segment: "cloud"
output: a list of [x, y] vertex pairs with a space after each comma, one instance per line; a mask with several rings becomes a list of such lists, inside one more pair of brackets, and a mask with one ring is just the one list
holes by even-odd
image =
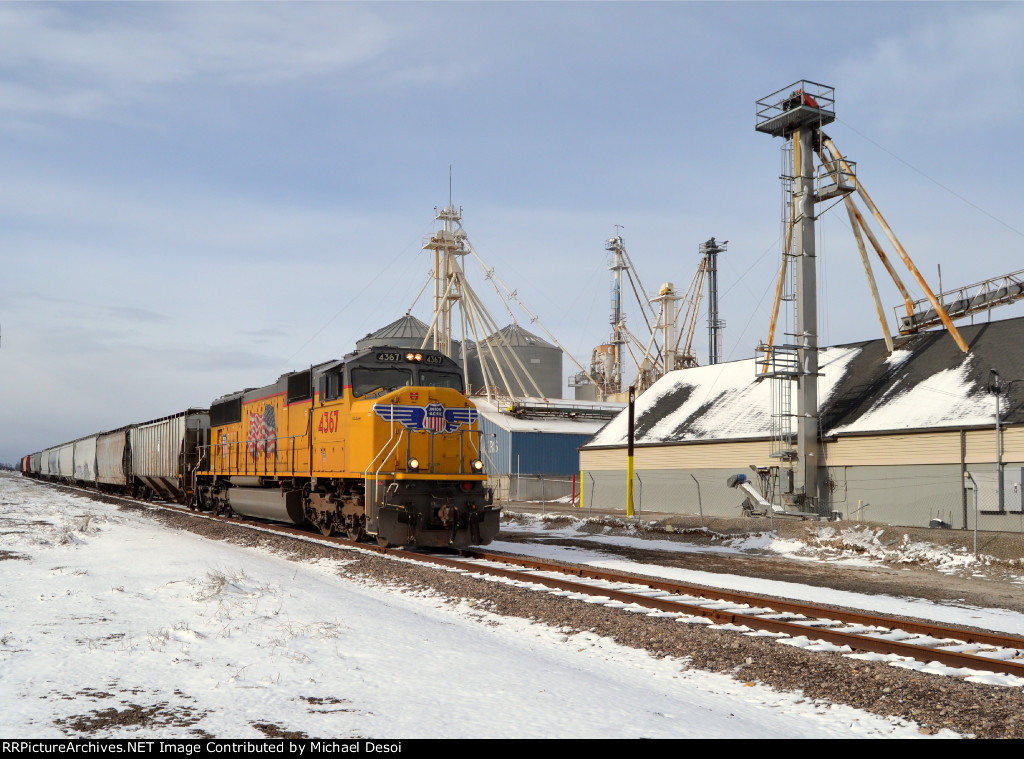
[[1024, 109], [1024, 81], [1020, 75], [1024, 68], [1024, 4], [924, 4], [901, 5], [900, 11], [907, 14], [902, 23], [892, 24], [865, 49], [849, 48], [848, 57], [835, 76], [843, 85], [838, 89], [837, 110], [842, 117], [842, 98], [854, 100], [867, 111], [861, 116], [869, 122], [878, 122], [890, 130], [915, 131], [922, 129], [975, 129], [981, 124], [1018, 122]]
[[349, 71], [388, 52], [403, 35], [401, 23], [387, 22], [373, 8], [346, 3], [224, 3], [114, 4], [75, 3], [69, 4], [7, 4], [0, 6], [0, 100], [7, 111], [19, 114], [56, 114], [69, 117], [100, 117], [111, 109], [158, 97], [163, 88], [179, 84], [228, 85], [258, 87]]

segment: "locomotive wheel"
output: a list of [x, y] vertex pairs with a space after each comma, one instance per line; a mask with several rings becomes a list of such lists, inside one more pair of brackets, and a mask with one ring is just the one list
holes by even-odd
[[365, 536], [365, 535], [361, 526], [356, 526], [347, 528], [347, 535], [348, 539], [354, 542], [360, 542]]
[[333, 534], [334, 522], [333, 518], [326, 518], [318, 525], [320, 533], [325, 537], [329, 537]]
[[377, 538], [377, 542], [379, 547], [386, 548], [390, 546], [389, 540], [385, 537], [378, 535]]

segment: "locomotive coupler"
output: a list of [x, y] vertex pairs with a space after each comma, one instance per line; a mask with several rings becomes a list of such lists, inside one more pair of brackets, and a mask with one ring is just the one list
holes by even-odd
[[437, 510], [438, 517], [445, 528], [450, 528], [454, 531], [457, 527], [459, 519], [459, 509], [447, 501]]

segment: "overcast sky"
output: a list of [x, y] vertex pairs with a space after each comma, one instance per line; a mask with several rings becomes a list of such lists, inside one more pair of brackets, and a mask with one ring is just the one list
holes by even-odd
[[[827, 128], [920, 268], [934, 282], [940, 264], [946, 289], [1024, 268], [1020, 132], [1024, 107], [1024, 3], [93, 3], [0, 3], [0, 328], [0, 462], [99, 430], [159, 417], [350, 351], [357, 339], [399, 317], [409, 308], [431, 265], [421, 241], [435, 229], [434, 207], [448, 203], [450, 164], [455, 198], [477, 251], [581, 363], [609, 334], [609, 277], [604, 242], [620, 229], [648, 290], [670, 280], [684, 290], [696, 270], [699, 243], [713, 236], [730, 242], [719, 263], [725, 359], [749, 358], [767, 330], [780, 247], [780, 141], [754, 131], [756, 100], [803, 78], [835, 87], [837, 121]], [[882, 336], [842, 205], [823, 213], [819, 226], [821, 343], [837, 344]], [[891, 323], [897, 293], [877, 272]], [[705, 322], [695, 344], [702, 364], [707, 361]], [[995, 319], [1019, 315], [1014, 305], [995, 312]], [[426, 296], [413, 311], [429, 322]], [[628, 324], [641, 325], [635, 305]], [[499, 324], [509, 315], [493, 305]]]

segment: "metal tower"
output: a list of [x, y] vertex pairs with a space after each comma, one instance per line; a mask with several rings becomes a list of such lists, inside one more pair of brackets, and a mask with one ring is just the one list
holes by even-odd
[[663, 284], [657, 297], [650, 298], [650, 303], [657, 303], [659, 307], [659, 312], [654, 328], [662, 333], [662, 362], [658, 377], [677, 368], [679, 354], [676, 333], [678, 328], [677, 321], [678, 310], [676, 304], [683, 298], [675, 292], [673, 283], [669, 282]]
[[796, 383], [797, 455], [793, 500], [811, 511], [818, 504], [820, 452], [818, 437], [819, 418], [817, 384], [819, 373], [816, 285], [814, 155], [821, 138], [821, 128], [834, 120], [834, 88], [803, 80], [757, 101], [755, 130], [793, 142], [793, 193], [792, 238], [795, 242], [796, 308], [795, 361], [787, 372]]
[[617, 234], [606, 242], [605, 249], [612, 254], [609, 268], [613, 273], [611, 291], [611, 313], [610, 320], [612, 331], [610, 365], [606, 374], [606, 394], [619, 393], [622, 388], [622, 364], [624, 348], [626, 342], [625, 329], [625, 318], [622, 301], [623, 272], [628, 268], [625, 258], [623, 238]]
[[727, 241], [718, 244], [713, 237], [700, 245], [700, 251], [706, 261], [706, 275], [708, 279], [708, 291], [709, 365], [718, 364], [721, 359], [721, 336], [720, 332], [725, 326], [725, 321], [719, 318], [718, 303], [717, 255], [727, 250]]
[[423, 250], [433, 250], [435, 254], [434, 297], [435, 322], [433, 348], [440, 351], [452, 357], [452, 336], [453, 330], [452, 315], [453, 307], [462, 300], [462, 267], [457, 259], [467, 254], [464, 243], [465, 236], [461, 229], [461, 212], [451, 204], [436, 213], [435, 219], [442, 222], [443, 227], [423, 245]]

